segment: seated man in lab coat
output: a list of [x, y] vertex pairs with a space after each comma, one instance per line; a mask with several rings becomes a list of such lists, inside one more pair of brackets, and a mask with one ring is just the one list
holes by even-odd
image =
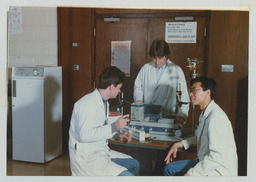
[[181, 68], [177, 65], [172, 62], [168, 59], [170, 54], [169, 45], [163, 40], [154, 40], [150, 48], [149, 54], [152, 59], [152, 61], [144, 65], [140, 70], [136, 78], [134, 86], [134, 101], [138, 103], [161, 105], [162, 107], [162, 116], [166, 118], [174, 117], [181, 122], [184, 122], [186, 117], [188, 116], [189, 106], [188, 104], [184, 104], [180, 105], [177, 102], [177, 92], [179, 88], [182, 93], [182, 102], [188, 103], [189, 99], [185, 77], [183, 72]]
[[[216, 87], [216, 82], [212, 79], [205, 77], [198, 77], [190, 81], [191, 88], [190, 89], [190, 97], [192, 105], [198, 105], [202, 111], [199, 120], [199, 126], [193, 137], [181, 141], [174, 144], [169, 151], [165, 159], [166, 163], [165, 171], [165, 175], [173, 176], [174, 175], [197, 176], [237, 176], [238, 165], [236, 147], [232, 127], [230, 121], [225, 113], [213, 100]], [[173, 161], [177, 154], [177, 150], [184, 147], [187, 150], [192, 144], [197, 144], [197, 153], [198, 159], [192, 160], [187, 160]]]
[[[108, 146], [108, 140], [116, 134], [122, 129], [127, 126], [127, 122], [129, 122], [129, 115], [125, 115], [119, 118], [116, 122], [108, 123], [108, 118], [109, 108], [108, 99], [115, 98], [119, 93], [125, 78], [125, 74], [119, 69], [113, 66], [112, 66], [105, 69], [101, 74], [99, 80], [98, 88], [91, 93], [86, 95], [75, 103], [71, 119], [69, 134], [69, 151], [71, 170], [73, 176], [132, 176], [136, 175], [139, 169], [139, 162], [130, 156], [116, 151], [111, 150]], [[122, 141], [127, 142], [131, 141], [131, 133], [126, 132], [119, 134], [119, 139]]]

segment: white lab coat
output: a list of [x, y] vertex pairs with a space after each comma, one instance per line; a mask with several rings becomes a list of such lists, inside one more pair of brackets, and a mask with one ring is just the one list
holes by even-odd
[[195, 167], [190, 169], [188, 173], [193, 176], [237, 176], [238, 168], [238, 163], [235, 140], [234, 139], [233, 130], [230, 122], [227, 116], [223, 110], [213, 101], [207, 106], [207, 107], [204, 113], [202, 112], [199, 118], [199, 126], [194, 137], [182, 141], [185, 149], [188, 149], [191, 144], [197, 144], [197, 151], [199, 162]]
[[[127, 168], [120, 166], [115, 163], [111, 161], [111, 158], [131, 158], [130, 156], [116, 151], [110, 150], [107, 139], [111, 138], [116, 134], [112, 132], [111, 125], [107, 123], [106, 110], [102, 98], [100, 94], [97, 89], [89, 94], [84, 96], [80, 100], [75, 103], [71, 119], [70, 127], [69, 132], [69, 150], [71, 170], [73, 176], [116, 176]], [[108, 115], [108, 103], [107, 105], [107, 117]]]
[[142, 103], [149, 104], [162, 105], [163, 112], [163, 116], [174, 116], [178, 115], [187, 117], [189, 109], [189, 104], [183, 106], [179, 108], [177, 105], [177, 92], [178, 84], [181, 83], [182, 98], [182, 102], [188, 102], [190, 101], [185, 78], [184, 74], [181, 68], [177, 65], [172, 62], [168, 59], [166, 63], [168, 63], [158, 83], [156, 77], [156, 71], [155, 64], [152, 62], [147, 63], [143, 66], [139, 72], [135, 81], [134, 88], [134, 101], [140, 100], [144, 102]]

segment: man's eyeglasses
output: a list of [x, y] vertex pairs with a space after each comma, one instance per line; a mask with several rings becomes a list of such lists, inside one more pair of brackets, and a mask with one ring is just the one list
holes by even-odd
[[189, 91], [190, 94], [192, 92], [194, 95], [198, 90], [202, 90], [202, 88], [190, 88]]

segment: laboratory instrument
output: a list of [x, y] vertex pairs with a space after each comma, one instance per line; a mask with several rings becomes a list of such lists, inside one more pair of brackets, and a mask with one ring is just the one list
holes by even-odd
[[44, 163], [53, 159], [62, 154], [62, 71], [61, 67], [12, 67], [12, 121], [13, 159], [23, 161], [39, 163]]
[[131, 120], [135, 120], [140, 121], [144, 119], [144, 104], [142, 103], [132, 103], [131, 106], [131, 112], [130, 116]]
[[131, 133], [132, 138], [134, 138], [140, 141], [140, 142], [144, 142], [145, 140], [145, 131], [143, 130], [139, 130], [133, 127], [128, 127], [128, 129], [123, 131], [129, 131], [129, 133]]

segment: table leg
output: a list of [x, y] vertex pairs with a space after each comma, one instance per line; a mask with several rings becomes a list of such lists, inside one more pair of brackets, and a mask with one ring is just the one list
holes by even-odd
[[163, 176], [164, 174], [164, 169], [166, 165], [165, 161], [164, 160], [168, 152], [169, 151], [163, 150], [158, 150], [157, 153], [157, 157], [156, 162], [153, 173], [155, 177], [156, 176]]
[[152, 176], [154, 175], [152, 163], [151, 154], [151, 149], [142, 148], [138, 148], [134, 157], [134, 158], [138, 160], [140, 164], [140, 168], [139, 172], [140, 176]]

